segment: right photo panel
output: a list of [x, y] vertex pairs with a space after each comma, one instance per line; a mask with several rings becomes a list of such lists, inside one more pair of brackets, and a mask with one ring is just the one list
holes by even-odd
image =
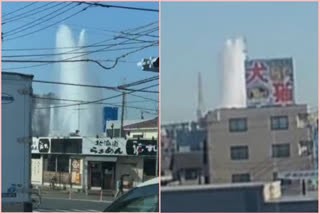
[[160, 2], [161, 14], [161, 152], [161, 212], [278, 212], [318, 212], [318, 23], [318, 2]]

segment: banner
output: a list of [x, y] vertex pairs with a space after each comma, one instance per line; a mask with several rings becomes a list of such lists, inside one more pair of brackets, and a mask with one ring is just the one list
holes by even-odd
[[291, 58], [284, 58], [282, 59], [260, 59], [248, 60], [245, 62], [246, 80], [247, 102], [248, 107], [268, 106], [281, 105], [287, 105], [294, 104], [294, 89], [293, 66], [293, 62]]

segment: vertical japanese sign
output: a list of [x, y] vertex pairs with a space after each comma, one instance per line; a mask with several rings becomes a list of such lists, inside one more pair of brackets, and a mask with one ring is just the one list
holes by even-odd
[[278, 105], [289, 105], [294, 103], [294, 88], [293, 67], [293, 63], [292, 58], [285, 58], [281, 59], [271, 59], [265, 60], [266, 59], [257, 60], [257, 59], [245, 61], [246, 79], [247, 101], [247, 107], [267, 106]]

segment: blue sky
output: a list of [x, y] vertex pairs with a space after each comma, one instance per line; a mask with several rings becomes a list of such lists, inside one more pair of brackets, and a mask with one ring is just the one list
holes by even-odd
[[[87, 44], [90, 44], [111, 38], [118, 34], [109, 31], [120, 31], [133, 28], [153, 22], [158, 21], [159, 13], [117, 9], [111, 8], [99, 8], [90, 8], [84, 12], [62, 22], [70, 27], [73, 31], [73, 35], [77, 41], [81, 30], [85, 29], [87, 33]], [[125, 58], [126, 63], [119, 63], [113, 70], [104, 70], [100, 67], [91, 63], [89, 65], [90, 70], [96, 74], [100, 80], [100, 85], [115, 86], [125, 83], [124, 82], [128, 83], [156, 75], [155, 73], [142, 71], [136, 64], [144, 57], [157, 56], [159, 55], [158, 45], [131, 55]], [[2, 27], [2, 32], [4, 32], [4, 40], [2, 44], [2, 55], [9, 55], [41, 53], [55, 53], [55, 50], [47, 51], [26, 51], [20, 52], [4, 51], [4, 49], [25, 48], [54, 48], [56, 40], [56, 32], [59, 26], [57, 25], [26, 37], [6, 41], [6, 33], [11, 29], [22, 26], [27, 23], [38, 17], [43, 16], [46, 12], [37, 15], [28, 17], [24, 19], [6, 23]], [[34, 79], [59, 81], [56, 74], [57, 65], [51, 65], [21, 69], [18, 67], [25, 67], [33, 64], [16, 64], [2, 63], [2, 67], [3, 71], [18, 72], [31, 74], [35, 75]], [[30, 3], [31, 2], [2, 2], [2, 14], [3, 18], [2, 22], [8, 18], [18, 14], [17, 12], [11, 15], [3, 16], [7, 13]], [[157, 9], [160, 7], [157, 2], [104, 2], [109, 4]], [[123, 51], [119, 51], [99, 53], [89, 55], [90, 58], [99, 59], [113, 59], [122, 54], [128, 52], [128, 50]], [[56, 92], [56, 87], [37, 83], [34, 83], [34, 91], [39, 94], [46, 93], [51, 91]], [[130, 106], [142, 106], [146, 108], [157, 109], [157, 103], [153, 102], [136, 102]], [[140, 117], [140, 110], [128, 109], [128, 119], [136, 119]], [[138, 93], [136, 94], [155, 99], [158, 99], [158, 94], [152, 94]], [[47, 4], [44, 2], [39, 2], [18, 13]], [[128, 103], [143, 100], [136, 97], [128, 96]], [[104, 91], [104, 97], [112, 96], [115, 93], [108, 91]], [[158, 40], [158, 38], [152, 37], [146, 37], [145, 40]], [[121, 103], [120, 99], [109, 100], [113, 103]], [[145, 114], [145, 117], [154, 117], [155, 115]], [[103, 62], [106, 66], [111, 65], [110, 62]], [[79, 9], [77, 8], [67, 14], [71, 14]], [[155, 83], [155, 82], [144, 85], [147, 86]], [[155, 86], [152, 90], [159, 90]], [[154, 32], [153, 35], [158, 35], [158, 32]], [[152, 26], [157, 28], [158, 24]], [[68, 16], [64, 14], [62, 18]], [[84, 6], [78, 7], [83, 8]]]
[[197, 73], [201, 72], [203, 84], [205, 105], [207, 110], [213, 110], [219, 103], [219, 95], [221, 91], [219, 87], [220, 72], [218, 68], [218, 55], [226, 39], [242, 35], [246, 38], [248, 46], [248, 54], [250, 58], [260, 58], [293, 57], [295, 69], [294, 73], [295, 81], [295, 97], [297, 103], [305, 103], [313, 107], [317, 106], [318, 100], [318, 60], [318, 14], [316, 2], [161, 2], [161, 110], [162, 122], [183, 121], [195, 119], [197, 102]]

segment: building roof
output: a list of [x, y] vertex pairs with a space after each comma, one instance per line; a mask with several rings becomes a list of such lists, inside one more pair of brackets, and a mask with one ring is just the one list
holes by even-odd
[[137, 129], [143, 129], [148, 128], [146, 129], [154, 128], [158, 128], [158, 117], [154, 118], [153, 119], [140, 122], [131, 124], [129, 125], [124, 126], [125, 131], [126, 130]]

